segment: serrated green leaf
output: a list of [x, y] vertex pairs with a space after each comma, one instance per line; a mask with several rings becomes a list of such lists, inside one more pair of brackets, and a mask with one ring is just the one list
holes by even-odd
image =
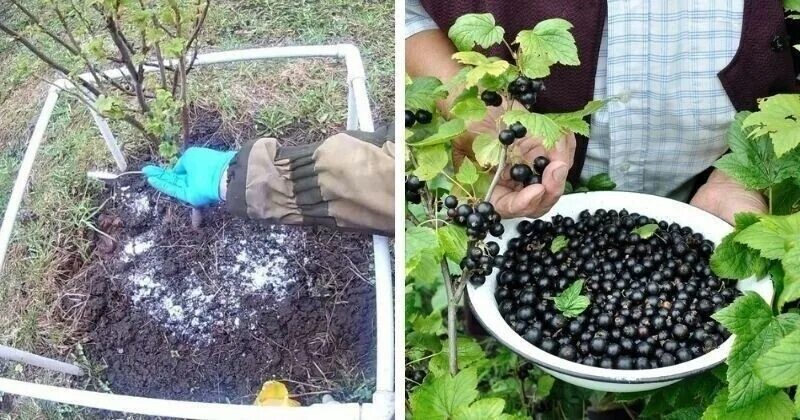
[[566, 317], [575, 317], [579, 315], [589, 306], [590, 302], [589, 297], [580, 294], [582, 290], [584, 281], [582, 280], [577, 280], [559, 295], [553, 298], [554, 303], [557, 309]]
[[793, 302], [800, 299], [800, 245], [796, 245], [791, 250], [787, 252], [782, 261], [783, 277], [783, 287], [779, 295], [776, 305], [780, 309], [787, 303]]
[[546, 399], [550, 394], [555, 383], [555, 379], [553, 376], [546, 374], [542, 374], [537, 380], [536, 397], [540, 399]]
[[632, 232], [637, 234], [643, 239], [649, 239], [660, 227], [656, 224], [647, 224], [633, 230]]
[[512, 110], [506, 112], [501, 119], [508, 125], [519, 122], [526, 127], [529, 136], [540, 137], [543, 139], [543, 146], [547, 149], [553, 148], [557, 142], [562, 137], [563, 132], [559, 124], [557, 123], [548, 116], [544, 114], [534, 113], [522, 110]]
[[773, 318], [771, 309], [761, 296], [753, 292], [746, 292], [744, 295], [739, 297], [731, 304], [712, 315], [712, 318], [718, 321], [727, 329], [738, 336], [746, 338], [754, 335], [763, 329], [772, 322]]
[[782, 391], [766, 396], [755, 401], [751, 405], [735, 410], [729, 410], [729, 393], [728, 389], [724, 389], [719, 392], [711, 405], [707, 408], [703, 414], [702, 420], [788, 420], [792, 418], [794, 408], [791, 400], [786, 393]]
[[473, 143], [473, 150], [476, 159], [479, 164], [484, 167], [493, 167], [499, 164], [502, 156], [503, 146], [496, 137], [485, 133], [482, 133], [476, 137]]
[[476, 183], [479, 179], [479, 175], [477, 169], [470, 159], [464, 159], [460, 166], [456, 175], [456, 180], [463, 185], [472, 185]]
[[527, 77], [534, 79], [544, 78], [550, 75], [550, 68], [554, 63], [546, 57], [533, 54], [527, 54], [520, 51], [517, 57], [517, 64], [519, 67], [522, 74]]
[[451, 109], [451, 113], [457, 117], [462, 119], [465, 121], [471, 121], [482, 120], [486, 117], [487, 111], [487, 107], [482, 100], [476, 97], [470, 97], [456, 101]]
[[[477, 342], [471, 337], [461, 336], [457, 338], [457, 360], [459, 369], [473, 368], [480, 371], [480, 365], [486, 362], [486, 356], [483, 350]], [[445, 351], [431, 358], [428, 366], [431, 373], [435, 376], [449, 375], [449, 354]], [[447, 348], [446, 340], [441, 343], [443, 348]]]
[[766, 271], [767, 262], [759, 256], [758, 251], [752, 250], [745, 245], [735, 242], [734, 238], [744, 229], [758, 222], [761, 216], [753, 213], [739, 213], [735, 215], [735, 230], [724, 237], [722, 241], [717, 246], [710, 260], [710, 265], [715, 274], [723, 278], [740, 280], [747, 278], [754, 274], [761, 278]]
[[448, 374], [426, 381], [413, 392], [410, 397], [411, 416], [415, 419], [445, 420], [452, 418], [458, 410], [471, 404], [479, 396], [476, 389], [478, 381], [475, 369], [466, 369], [461, 371], [454, 377]]
[[520, 50], [523, 54], [534, 57], [541, 57], [553, 63], [560, 63], [566, 65], [580, 65], [577, 48], [574, 37], [570, 32], [572, 25], [567, 20], [556, 18], [554, 19], [548, 19], [540, 22], [531, 30], [524, 30], [519, 32], [514, 42], [520, 46]]
[[473, 403], [468, 407], [463, 407], [458, 410], [454, 416], [454, 420], [477, 420], [498, 419], [503, 413], [505, 405], [505, 400], [498, 398], [484, 398]]
[[491, 76], [498, 77], [505, 73], [509, 69], [510, 65], [506, 60], [498, 60], [490, 63], [481, 65], [474, 67], [467, 73], [465, 86], [469, 88], [470, 87], [478, 85], [484, 77]]
[[489, 64], [491, 63], [491, 60], [483, 54], [478, 52], [472, 51], [461, 51], [453, 54], [451, 58], [463, 65], [478, 66]]
[[438, 268], [438, 259], [442, 255], [439, 246], [438, 238], [435, 231], [428, 227], [412, 226], [406, 228], [405, 234], [406, 246], [405, 255], [407, 276], [411, 276], [415, 269], [425, 270], [416, 274], [425, 274], [425, 278], [429, 280], [430, 276], [431, 262], [433, 265], [434, 269]]
[[503, 28], [496, 25], [494, 17], [488, 13], [483, 14], [467, 14], [458, 18], [450, 28], [448, 32], [448, 36], [459, 51], [468, 51], [472, 49], [477, 45], [483, 48], [488, 48], [502, 41], [505, 32]]
[[439, 144], [432, 146], [416, 148], [414, 152], [417, 162], [417, 167], [413, 173], [422, 180], [430, 180], [440, 173], [448, 164], [450, 160], [450, 156], [444, 145]]
[[408, 144], [408, 146], [416, 148], [436, 145], [450, 142], [450, 141], [464, 133], [466, 131], [466, 127], [464, 121], [460, 119], [453, 119], [440, 125], [435, 133], [420, 141]]
[[447, 97], [447, 91], [440, 80], [434, 77], [421, 77], [412, 79], [412, 83], [405, 86], [405, 104], [406, 108], [415, 111], [421, 109], [432, 111], [436, 109], [436, 102]]
[[437, 234], [439, 242], [439, 246], [446, 256], [451, 260], [455, 262], [458, 262], [466, 255], [468, 239], [465, 229], [453, 224], [451, 224], [437, 230]]
[[591, 177], [587, 183], [587, 188], [591, 191], [610, 191], [616, 189], [616, 183], [610, 178], [609, 174], [605, 173], [600, 173], [602, 174], [597, 174]]
[[162, 42], [160, 44], [162, 54], [167, 58], [179, 58], [184, 52], [187, 42], [185, 38], [175, 37]]
[[566, 247], [568, 243], [568, 239], [564, 236], [563, 235], [559, 235], [554, 238], [551, 243], [550, 247], [550, 251], [554, 254], [558, 252]]
[[745, 119], [744, 126], [754, 128], [750, 135], [754, 137], [768, 135], [772, 141], [776, 156], [780, 157], [797, 147], [800, 143], [800, 95], [792, 94], [780, 94], [759, 100], [759, 111], [753, 113]]
[[751, 248], [759, 251], [761, 256], [768, 259], [781, 259], [788, 250], [796, 244], [800, 243], [800, 213], [786, 216], [765, 216], [757, 223], [750, 226], [745, 229], [734, 238], [736, 242], [744, 244]]
[[412, 323], [413, 330], [420, 334], [429, 335], [440, 335], [445, 333], [445, 329], [443, 323], [443, 319], [440, 311], [435, 311], [427, 316], [417, 316]]
[[778, 184], [772, 186], [771, 202], [772, 212], [773, 215], [787, 215], [800, 211], [800, 174], [796, 179], [787, 179]]
[[781, 388], [788, 387], [800, 384], [800, 350], [800, 331], [794, 331], [783, 338], [773, 347], [759, 358], [755, 365], [755, 372], [764, 382], [772, 386]]
[[693, 407], [687, 407], [681, 408], [669, 413], [667, 413], [661, 418], [664, 420], [695, 420], [701, 417], [703, 413], [703, 408], [698, 406]]

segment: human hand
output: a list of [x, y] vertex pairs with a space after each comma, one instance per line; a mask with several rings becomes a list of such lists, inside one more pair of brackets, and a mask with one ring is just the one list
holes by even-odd
[[548, 212], [561, 196], [565, 188], [568, 172], [573, 163], [576, 144], [574, 133], [569, 133], [556, 143], [555, 147], [549, 150], [545, 149], [540, 138], [526, 137], [517, 141], [513, 146], [509, 147], [509, 153], [523, 163], [530, 165], [537, 156], [546, 156], [551, 162], [545, 169], [541, 175], [541, 184], [533, 184], [526, 186], [511, 179], [510, 170], [513, 164], [507, 164], [492, 194], [491, 200], [497, 212], [504, 218], [523, 217], [538, 217]]
[[730, 224], [735, 224], [734, 214], [742, 212], [766, 213], [768, 209], [766, 200], [760, 193], [748, 190], [734, 180], [718, 170], [714, 170], [705, 184], [700, 187], [689, 203], [694, 206], [700, 208], [721, 218]]
[[189, 204], [194, 207], [204, 207], [220, 201], [220, 185], [226, 168], [237, 152], [230, 151], [223, 152], [205, 148], [193, 147], [186, 150], [180, 158], [174, 168], [170, 170], [151, 165], [145, 166], [142, 170], [150, 185], [163, 193]]

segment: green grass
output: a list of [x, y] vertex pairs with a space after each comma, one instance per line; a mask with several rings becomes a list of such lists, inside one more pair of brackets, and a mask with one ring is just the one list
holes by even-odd
[[[46, 140], [39, 153], [4, 271], [0, 275], [0, 343], [83, 363], [79, 347], [82, 336], [62, 321], [60, 298], [74, 289], [81, 278], [74, 276], [74, 264], [87, 258], [92, 232], [89, 224], [98, 202], [97, 186], [86, 182], [85, 170], [112, 165], [97, 131], [83, 105], [61, 98], [50, 124]], [[217, 51], [260, 46], [353, 43], [360, 48], [367, 68], [368, 85], [377, 121], [393, 118], [394, 70], [393, 2], [333, 0], [307, 1], [271, 0], [221, 1], [212, 4], [201, 46], [203, 51]], [[250, 135], [295, 136], [305, 133], [318, 137], [344, 125], [346, 104], [344, 64], [329, 60], [317, 59], [235, 64], [195, 70], [190, 79], [191, 96], [199, 106], [219, 110], [228, 131]], [[40, 78], [53, 76], [46, 67], [8, 37], [0, 36], [0, 145], [0, 211], [5, 208], [22, 154], [48, 87]], [[98, 417], [84, 409], [18, 398], [11, 413], [0, 413], [0, 419], [78, 419]], [[66, 378], [14, 364], [0, 364], [0, 369], [6, 368], [5, 376], [46, 383], [101, 390], [106, 386], [95, 377], [71, 384]], [[126, 150], [139, 148], [138, 136], [125, 127], [113, 127]], [[23, 19], [0, 7], [0, 19], [9, 19], [18, 25]], [[58, 55], [58, 50], [47, 39], [36, 37], [45, 43], [45, 49]], [[46, 0], [35, 0], [24, 3], [35, 9], [47, 4]], [[355, 394], [369, 394], [354, 382]]]

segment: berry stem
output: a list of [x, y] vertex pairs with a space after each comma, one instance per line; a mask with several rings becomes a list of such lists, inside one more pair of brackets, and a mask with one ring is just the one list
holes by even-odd
[[507, 152], [508, 147], [504, 146], [501, 153], [500, 161], [491, 183], [488, 189], [486, 194], [485, 201], [490, 201], [492, 195], [495, 188], [498, 183], [506, 164]]
[[448, 354], [449, 352], [449, 370], [451, 375], [454, 376], [458, 374], [458, 361], [456, 319], [456, 303], [453, 299], [454, 295], [452, 280], [446, 260], [441, 261], [442, 274], [445, 285], [445, 291], [448, 299], [447, 316]]

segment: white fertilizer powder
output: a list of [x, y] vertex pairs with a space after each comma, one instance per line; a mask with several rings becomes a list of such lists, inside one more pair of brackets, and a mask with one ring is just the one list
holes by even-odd
[[251, 240], [241, 240], [222, 237], [216, 241], [217, 259], [203, 264], [193, 261], [189, 273], [177, 280], [164, 274], [163, 254], [155, 251], [170, 244], [159, 244], [150, 231], [125, 241], [121, 246], [120, 259], [127, 266], [125, 279], [135, 306], [144, 310], [165, 328], [173, 333], [198, 343], [211, 344], [213, 332], [221, 329], [227, 331], [251, 327], [250, 318], [259, 315], [256, 311], [241, 312], [241, 305], [247, 297], [268, 295], [273, 301], [279, 301], [287, 297], [296, 281], [296, 268], [291, 265], [293, 260], [304, 260], [293, 244], [302, 243], [305, 232], [277, 226], [268, 228], [267, 234], [258, 234]]

